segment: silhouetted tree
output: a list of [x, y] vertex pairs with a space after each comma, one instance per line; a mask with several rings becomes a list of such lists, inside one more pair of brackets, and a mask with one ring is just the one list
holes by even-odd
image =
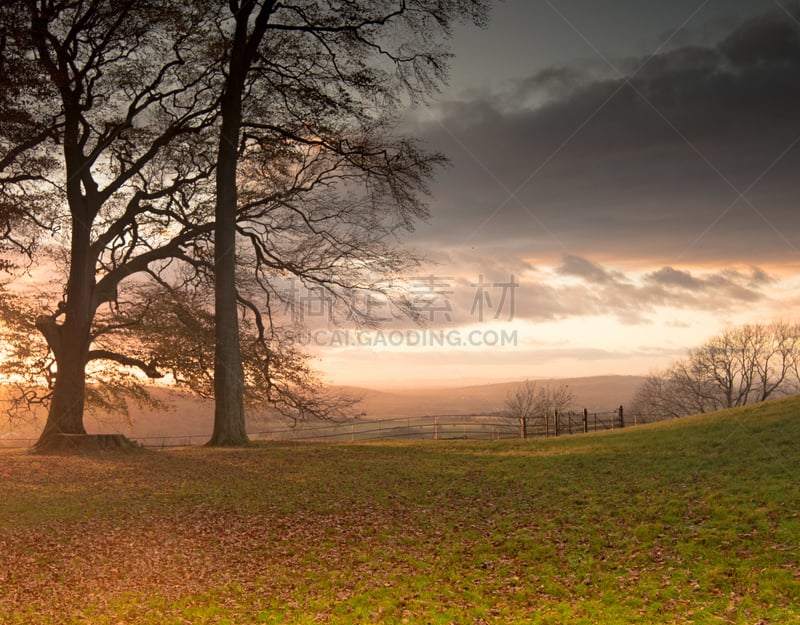
[[[185, 4], [151, 0], [98, 0], [90, 3], [14, 0], [0, 8], [0, 190], [0, 250], [38, 261], [44, 249], [53, 257], [66, 245], [64, 295], [35, 321], [53, 358], [44, 365], [50, 408], [40, 447], [57, 433], [82, 433], [87, 363], [99, 360], [137, 368], [153, 378], [161, 374], [154, 338], [135, 335], [135, 328], [151, 328], [158, 297], [144, 297], [149, 284], [159, 286], [164, 301], [214, 276], [216, 422], [210, 443], [226, 445], [246, 443], [242, 394], [247, 380], [271, 390], [271, 399], [294, 407], [295, 412], [324, 409], [314, 393], [308, 396], [290, 391], [303, 376], [286, 385], [277, 384], [287, 362], [300, 362], [272, 318], [272, 305], [285, 298], [278, 281], [289, 276], [325, 293], [331, 312], [365, 324], [376, 321], [368, 307], [359, 306], [365, 293], [383, 293], [399, 314], [416, 314], [396, 279], [418, 259], [396, 247], [396, 235], [426, 215], [426, 182], [442, 159], [394, 132], [404, 105], [433, 95], [446, 76], [448, 53], [443, 41], [456, 19], [485, 20], [486, 0], [435, 0], [356, 2], [199, 1]], [[242, 349], [257, 366], [248, 370], [242, 365]], [[208, 309], [195, 309], [196, 322], [207, 321]]]
[[[237, 234], [251, 245], [253, 278], [268, 287], [275, 272], [292, 275], [326, 292], [333, 300], [346, 301], [358, 290], [388, 291], [376, 281], [396, 274], [414, 260], [387, 244], [398, 229], [407, 229], [426, 213], [420, 198], [426, 191], [426, 182], [441, 156], [423, 153], [413, 142], [394, 136], [394, 126], [402, 104], [431, 96], [446, 77], [447, 53], [443, 41], [455, 21], [466, 18], [482, 24], [486, 16], [486, 0], [395, 0], [317, 1], [233, 0], [219, 18], [226, 57], [217, 166], [215, 281], [216, 339], [215, 362], [215, 422], [211, 445], [235, 445], [247, 442], [242, 401], [243, 378], [238, 327], [235, 253]], [[351, 314], [369, 321], [369, 315], [350, 307]], [[260, 317], [262, 307], [252, 304], [250, 312]], [[264, 331], [259, 334], [266, 347]]]
[[505, 403], [505, 414], [510, 417], [519, 421], [523, 437], [526, 433], [527, 421], [537, 418], [543, 422], [551, 415], [559, 413], [569, 405], [576, 397], [567, 385], [550, 383], [540, 386], [534, 381], [526, 380], [508, 393]]
[[[3, 231], [3, 250], [21, 253], [33, 261], [50, 248], [67, 248], [67, 276], [62, 298], [37, 317], [35, 326], [46, 340], [54, 362], [47, 423], [37, 445], [45, 448], [54, 434], [82, 434], [87, 364], [96, 359], [137, 367], [152, 378], [160, 375], [153, 361], [128, 355], [102, 340], [120, 326], [110, 319], [125, 308], [122, 283], [133, 275], [158, 274], [168, 281], [168, 260], [182, 258], [195, 241], [211, 234], [213, 223], [203, 203], [193, 201], [214, 169], [201, 135], [215, 120], [217, 108], [198, 96], [210, 87], [213, 75], [205, 65], [185, 62], [201, 42], [197, 26], [203, 12], [146, 0], [95, 1], [90, 3], [54, 2], [50, 0], [14, 0], [0, 8], [0, 80], [5, 88], [0, 101], [0, 193], [4, 214], [14, 210], [14, 224]], [[97, 313], [108, 306], [107, 323], [98, 323]]]
[[519, 421], [522, 437], [525, 437], [527, 424], [527, 420], [536, 417], [542, 417], [544, 413], [543, 410], [543, 390], [537, 386], [536, 382], [526, 379], [516, 388], [508, 393], [505, 403], [505, 414], [509, 417]]
[[800, 358], [800, 325], [794, 323], [776, 322], [769, 324], [750, 324], [725, 330], [712, 337], [699, 347], [691, 350], [686, 358], [677, 361], [664, 371], [652, 373], [637, 391], [634, 401], [637, 410], [647, 418], [676, 417], [757, 403], [773, 397], [797, 392], [799, 387], [798, 362]]
[[[340, 392], [327, 390], [309, 364], [309, 358], [282, 330], [277, 324], [270, 329], [271, 339], [266, 346], [262, 336], [266, 329], [257, 327], [258, 316], [248, 315], [242, 317], [239, 327], [244, 382], [243, 387], [243, 403], [246, 412], [258, 415], [268, 408], [295, 424], [309, 417], [324, 419], [350, 415], [357, 398]], [[202, 397], [213, 399], [215, 395], [214, 358], [215, 322], [213, 311], [213, 293], [209, 288], [184, 288], [180, 292], [162, 293], [152, 304], [152, 309], [137, 330], [137, 336], [151, 352], [159, 354], [159, 367], [171, 374], [179, 385]]]

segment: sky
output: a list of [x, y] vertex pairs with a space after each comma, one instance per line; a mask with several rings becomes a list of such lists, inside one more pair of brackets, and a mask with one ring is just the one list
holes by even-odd
[[496, 6], [487, 29], [464, 26], [453, 32], [451, 84], [433, 102], [410, 111], [404, 129], [451, 159], [432, 184], [430, 219], [407, 237], [404, 243], [428, 260], [409, 280], [422, 308], [425, 326], [393, 323], [369, 332], [324, 327], [306, 342], [328, 382], [376, 387], [468, 384], [516, 379], [647, 373], [665, 366], [728, 325], [800, 318], [800, 219], [795, 205], [800, 182], [800, 3], [783, 0], [509, 0]]

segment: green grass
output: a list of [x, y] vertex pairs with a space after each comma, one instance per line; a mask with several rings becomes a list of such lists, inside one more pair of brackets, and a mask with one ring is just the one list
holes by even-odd
[[720, 623], [775, 624], [800, 623], [800, 399], [787, 399], [752, 408], [617, 431], [546, 440], [348, 444], [267, 444], [244, 450], [190, 449], [76, 457], [0, 452], [0, 621], [4, 623], [180, 624], [319, 623]]

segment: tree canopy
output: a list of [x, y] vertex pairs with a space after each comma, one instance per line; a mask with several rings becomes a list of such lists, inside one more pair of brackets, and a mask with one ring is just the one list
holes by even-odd
[[[375, 321], [358, 303], [360, 293], [378, 291], [390, 297], [400, 313], [415, 314], [394, 280], [417, 259], [397, 246], [397, 236], [426, 215], [427, 182], [443, 158], [396, 134], [396, 124], [405, 104], [431, 97], [446, 78], [448, 53], [445, 40], [456, 20], [484, 23], [488, 6], [485, 0], [293, 2], [255, 1], [171, 3], [160, 0], [95, 0], [91, 1], [15, 0], [0, 7], [0, 247], [3, 269], [60, 262], [65, 278], [36, 313], [34, 326], [45, 340], [49, 414], [40, 444], [52, 434], [83, 432], [87, 366], [96, 360], [136, 369], [153, 378], [170, 369], [179, 380], [200, 379], [213, 369], [223, 443], [242, 442], [241, 398], [245, 383], [269, 390], [260, 396], [301, 411], [324, 407], [313, 398], [304, 404], [301, 389], [315, 386], [297, 350], [286, 344], [271, 309], [284, 296], [275, 283], [289, 275], [324, 291], [338, 310], [364, 324]], [[166, 318], [180, 321], [182, 329], [215, 322], [216, 361], [167, 352], [158, 332]]]

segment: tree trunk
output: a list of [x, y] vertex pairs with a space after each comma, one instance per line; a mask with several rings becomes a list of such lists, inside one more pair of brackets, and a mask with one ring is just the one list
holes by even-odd
[[228, 84], [221, 104], [222, 122], [217, 165], [217, 183], [215, 242], [215, 368], [214, 373], [215, 407], [214, 427], [211, 439], [208, 444], [214, 446], [234, 446], [248, 444], [248, 438], [246, 431], [243, 401], [243, 370], [240, 351], [236, 281], [236, 214], [238, 201], [236, 174], [238, 162], [238, 140], [241, 123], [241, 92], [243, 77], [239, 72], [233, 72], [228, 78]]
[[[220, 104], [221, 124], [219, 148], [217, 159], [217, 181], [215, 247], [215, 413], [214, 430], [209, 445], [222, 446], [244, 445], [249, 442], [245, 427], [243, 400], [243, 373], [239, 337], [236, 279], [236, 223], [238, 203], [237, 184], [238, 148], [242, 119], [242, 107], [246, 77], [256, 56], [277, 0], [265, 0], [262, 4], [249, 0], [240, 4], [233, 15], [236, 24], [231, 45], [229, 68]], [[250, 18], [255, 10], [256, 16], [251, 28]]]
[[87, 434], [83, 424], [85, 392], [85, 368], [79, 354], [75, 357], [63, 358], [58, 361], [58, 370], [47, 420], [45, 427], [36, 445], [37, 448], [46, 447], [52, 434]]
[[74, 218], [72, 228], [71, 260], [69, 280], [67, 286], [64, 322], [60, 326], [56, 324], [55, 316], [39, 318], [37, 327], [45, 337], [55, 357], [57, 369], [51, 402], [45, 427], [35, 446], [37, 450], [46, 450], [56, 435], [66, 434], [79, 435], [86, 434], [83, 422], [86, 383], [85, 372], [90, 341], [90, 329], [93, 316], [92, 292], [94, 284], [93, 264], [90, 260], [88, 219]]
[[248, 437], [246, 432], [243, 400], [243, 371], [239, 341], [237, 296], [235, 272], [236, 268], [235, 244], [236, 240], [236, 156], [227, 155], [231, 148], [224, 149], [221, 144], [217, 180], [218, 187], [215, 240], [215, 366], [214, 373], [215, 407], [214, 429], [209, 445], [218, 446], [232, 446], [248, 444]]

